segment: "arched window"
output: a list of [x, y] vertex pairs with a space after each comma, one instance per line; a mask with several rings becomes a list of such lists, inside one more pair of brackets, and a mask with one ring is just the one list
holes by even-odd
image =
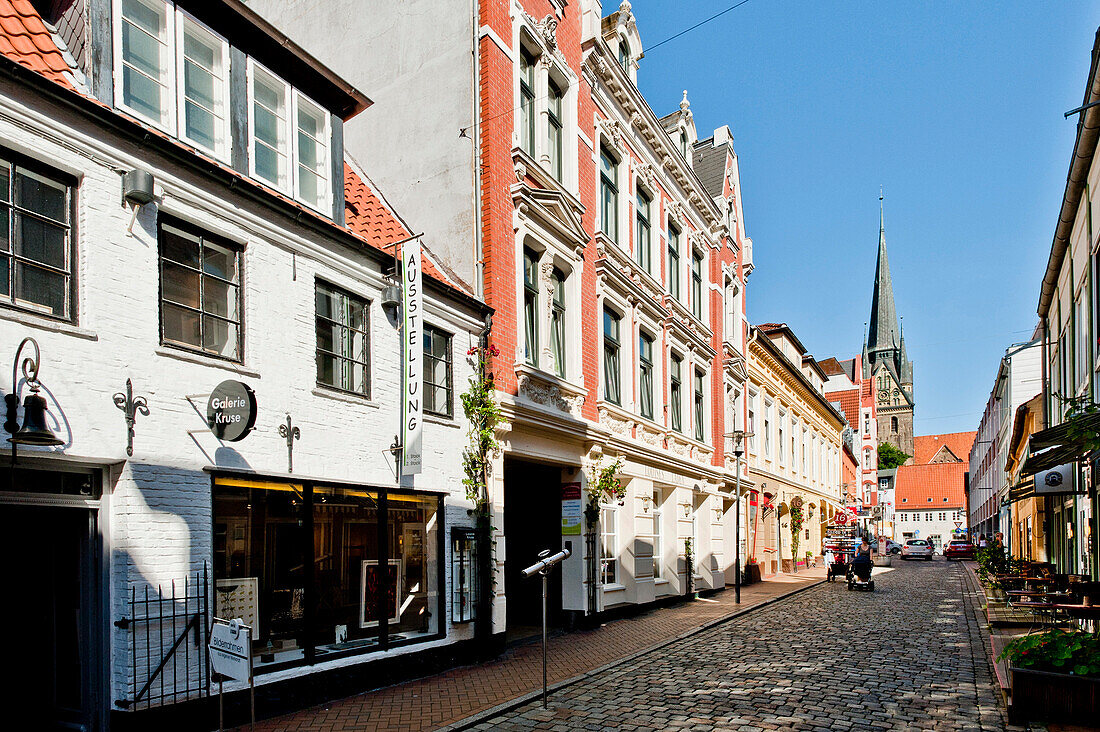
[[625, 39], [620, 39], [618, 45], [618, 63], [625, 73], [629, 74], [630, 68], [630, 49]]
[[898, 431], [898, 417], [891, 417], [891, 430], [895, 435]]

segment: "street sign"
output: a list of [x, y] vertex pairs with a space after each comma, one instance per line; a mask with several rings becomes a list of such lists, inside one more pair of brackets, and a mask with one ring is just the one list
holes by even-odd
[[241, 619], [234, 619], [228, 622], [216, 619], [211, 631], [209, 647], [211, 664], [216, 672], [224, 676], [241, 681], [249, 681], [251, 677], [251, 627], [242, 624]]

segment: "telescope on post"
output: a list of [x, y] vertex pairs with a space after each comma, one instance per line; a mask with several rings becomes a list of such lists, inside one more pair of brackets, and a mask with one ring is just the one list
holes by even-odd
[[547, 645], [548, 641], [547, 622], [547, 606], [548, 576], [552, 568], [560, 563], [571, 555], [571, 549], [567, 548], [551, 556], [549, 548], [538, 554], [540, 561], [522, 570], [523, 576], [530, 577], [536, 573], [542, 575], [542, 654], [543, 688], [542, 700], [544, 709], [547, 705]]

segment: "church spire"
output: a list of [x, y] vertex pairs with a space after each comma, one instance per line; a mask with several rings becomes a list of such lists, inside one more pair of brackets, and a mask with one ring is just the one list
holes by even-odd
[[[869, 329], [866, 345], [870, 358], [877, 361], [879, 352], [892, 352], [896, 359], [900, 345], [900, 338], [897, 314], [895, 306], [885, 238], [883, 196], [880, 189], [880, 231], [876, 270]], [[899, 365], [895, 359], [895, 369]]]

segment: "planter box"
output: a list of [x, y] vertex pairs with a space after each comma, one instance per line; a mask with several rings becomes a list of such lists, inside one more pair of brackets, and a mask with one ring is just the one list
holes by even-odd
[[880, 567], [892, 567], [893, 557], [889, 555], [876, 555], [873, 559], [873, 565]]
[[761, 570], [759, 564], [756, 563], [746, 564], [745, 570], [742, 575], [742, 584], [747, 585], [760, 582], [761, 580]]
[[1084, 725], [1094, 725], [1100, 712], [1100, 678], [1079, 676], [1012, 667], [1010, 671], [1011, 700], [1010, 715], [1012, 721], [1045, 720]]

